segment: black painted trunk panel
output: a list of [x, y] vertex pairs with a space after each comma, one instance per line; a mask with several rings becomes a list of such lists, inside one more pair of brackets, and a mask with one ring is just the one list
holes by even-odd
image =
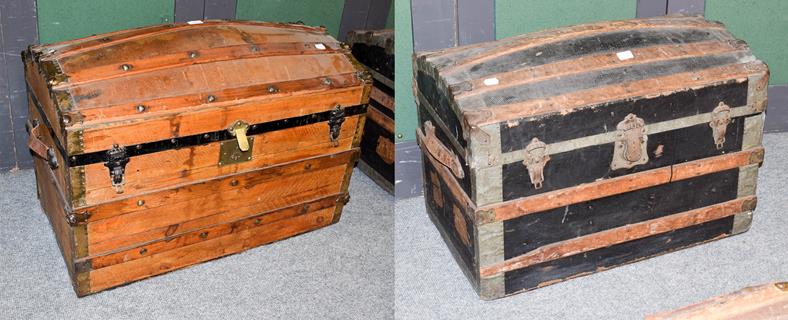
[[535, 289], [542, 283], [599, 271], [646, 258], [659, 254], [679, 249], [730, 234], [734, 217], [729, 217], [645, 238], [635, 240], [554, 260], [505, 273], [505, 294], [510, 294], [525, 290]]
[[542, 246], [626, 225], [659, 218], [735, 199], [737, 197], [739, 168], [729, 170], [603, 198], [518, 217], [504, 222], [504, 237], [505, 259], [509, 259], [526, 253]]
[[[440, 224], [438, 227], [442, 234], [448, 245], [454, 248], [455, 255], [465, 273], [471, 277], [472, 282], [476, 283], [478, 280], [478, 267], [475, 261], [476, 245], [474, 224], [466, 218], [465, 214], [462, 215], [468, 235], [468, 246], [459, 237], [456, 231], [454, 210], [469, 210], [462, 206], [458, 200], [454, 198], [445, 183], [440, 178], [437, 172], [425, 155], [422, 155], [422, 160], [424, 177], [424, 189], [425, 203], [429, 208], [434, 222]], [[442, 202], [442, 206], [437, 204]]]
[[449, 132], [459, 143], [463, 147], [467, 146], [462, 130], [460, 120], [457, 115], [450, 106], [450, 101], [446, 93], [438, 89], [434, 78], [419, 70], [416, 79], [418, 90], [435, 110], [435, 114], [443, 121], [451, 132]]
[[361, 63], [390, 79], [394, 80], [395, 75], [394, 70], [395, 62], [394, 55], [387, 54], [384, 48], [377, 46], [371, 46], [361, 43], [356, 43], [352, 45], [351, 51], [353, 56]]
[[567, 114], [558, 113], [534, 118], [522, 119], [513, 126], [506, 123], [501, 123], [501, 135], [502, 151], [507, 152], [524, 149], [531, 139], [535, 137], [548, 144], [614, 131], [618, 122], [624, 119], [630, 112], [645, 120], [646, 124], [656, 123], [711, 112], [720, 102], [724, 102], [732, 108], [746, 105], [748, 85], [746, 81], [741, 83], [728, 83], [695, 90], [682, 91], [668, 95], [650, 99], [628, 100], [610, 103], [603, 105], [581, 109]]
[[[711, 127], [705, 123], [677, 130], [648, 135], [647, 149], [649, 154], [649, 162], [629, 169], [610, 170], [610, 165], [614, 148], [612, 143], [587, 147], [553, 155], [545, 167], [543, 187], [537, 190], [532, 185], [525, 165], [520, 161], [502, 166], [503, 200], [506, 201], [574, 186], [581, 184], [671, 165], [677, 163], [720, 155], [741, 150], [743, 133], [744, 117], [733, 119], [726, 132], [726, 144], [719, 151], [714, 144]], [[658, 158], [654, 152], [662, 145], [662, 155]]]
[[394, 182], [394, 163], [388, 164], [380, 157], [376, 151], [379, 139], [384, 139], [392, 142], [393, 146], [393, 133], [387, 131], [377, 123], [368, 119], [365, 124], [364, 133], [361, 142], [361, 160], [363, 161], [388, 181], [392, 186]]
[[469, 69], [468, 78], [477, 79], [519, 68], [538, 66], [563, 60], [574, 59], [586, 55], [620, 51], [657, 45], [691, 43], [712, 40], [721, 39], [722, 34], [695, 29], [664, 29], [660, 30], [626, 31], [618, 31], [554, 42], [518, 51], [489, 60], [475, 65]]

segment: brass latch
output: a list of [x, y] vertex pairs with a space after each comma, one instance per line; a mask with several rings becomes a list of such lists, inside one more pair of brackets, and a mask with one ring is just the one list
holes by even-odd
[[610, 166], [612, 170], [627, 169], [648, 162], [646, 126], [644, 120], [633, 114], [628, 114], [625, 119], [617, 124], [617, 134], [614, 149], [614, 154]]
[[537, 138], [533, 138], [529, 144], [525, 147], [526, 155], [525, 159], [523, 162], [528, 171], [531, 182], [535, 189], [541, 189], [544, 178], [543, 170], [546, 164], [551, 159], [547, 153], [546, 144]]
[[228, 130], [232, 136], [235, 136], [238, 143], [238, 147], [241, 151], [245, 152], [249, 150], [249, 144], [248, 139], [246, 133], [249, 128], [249, 124], [240, 120], [236, 120], [228, 129]]
[[715, 145], [718, 150], [723, 148], [724, 144], [726, 140], [725, 138], [727, 127], [731, 122], [731, 111], [730, 107], [723, 102], [720, 102], [716, 108], [712, 112], [712, 118], [709, 124], [712, 129], [713, 136]]
[[236, 121], [227, 129], [230, 134], [236, 138], [235, 140], [229, 140], [221, 142], [220, 145], [219, 166], [223, 166], [231, 164], [235, 164], [252, 160], [252, 153], [254, 137], [248, 137], [247, 135], [250, 125], [243, 121], [239, 120]]

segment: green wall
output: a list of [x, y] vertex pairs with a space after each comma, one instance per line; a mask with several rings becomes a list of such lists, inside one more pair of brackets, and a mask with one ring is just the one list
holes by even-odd
[[518, 0], [495, 0], [496, 38], [500, 39], [525, 33], [562, 26], [572, 25], [602, 20], [616, 20], [634, 18], [636, 14], [636, 0], [611, 0], [599, 1], [577, 0], [530, 0], [526, 1]]
[[417, 115], [415, 101], [412, 88], [412, 80], [413, 72], [412, 63], [413, 43], [410, 0], [395, 0], [395, 19], [397, 27], [395, 31], [395, 60], [396, 72], [395, 77], [396, 121], [396, 142], [415, 139], [415, 129], [417, 125]]
[[392, 0], [391, 4], [387, 18], [385, 28], [389, 29], [394, 28], [395, 24], [395, 17], [394, 12], [395, 14], [394, 6], [395, 8], [395, 2], [393, 1]]
[[756, 56], [768, 64], [771, 74], [770, 84], [775, 85], [788, 84], [788, 35], [788, 0], [706, 0], [705, 15], [708, 19], [721, 21], [736, 37], [746, 41], [750, 46]]
[[152, 24], [159, 24], [173, 21], [174, 7], [174, 0], [135, 0], [133, 4], [126, 0], [37, 0], [38, 22], [40, 43], [49, 43], [72, 39], [96, 34]]
[[307, 25], [317, 26], [321, 25], [326, 27], [329, 33], [336, 37], [339, 31], [339, 27], [344, 6], [344, 0], [237, 0], [237, 8], [236, 15], [237, 19], [246, 20], [256, 20], [278, 22], [288, 22], [301, 20]]

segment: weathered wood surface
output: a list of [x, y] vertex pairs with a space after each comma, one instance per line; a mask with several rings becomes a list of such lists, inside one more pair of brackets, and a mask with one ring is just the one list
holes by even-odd
[[[602, 22], [548, 30], [491, 42], [416, 54], [414, 58], [414, 88], [421, 126], [417, 133], [434, 128], [434, 135], [422, 146], [425, 162], [425, 200], [430, 214], [463, 268], [468, 269], [469, 261], [478, 262], [466, 273], [482, 299], [494, 299], [747, 231], [754, 211], [758, 166], [763, 160], [761, 141], [768, 77], [768, 67], [754, 56], [747, 45], [730, 34], [722, 24], [697, 17], [657, 17], [645, 19]], [[453, 228], [450, 220], [435, 207], [449, 198], [464, 204], [474, 228]], [[461, 237], [467, 233], [475, 239], [475, 252], [463, 262]]]
[[731, 320], [735, 319], [768, 320], [788, 319], [788, 282], [774, 282], [761, 285], [750, 287], [731, 293], [719, 296], [685, 307], [671, 311], [666, 311], [646, 316], [646, 320], [689, 320], [693, 319], [714, 320]]
[[[43, 207], [54, 229], [78, 297], [244, 250], [336, 223], [347, 200], [350, 176], [358, 156], [372, 84], [371, 78], [350, 54], [350, 49], [330, 37], [323, 28], [255, 22], [205, 21], [200, 24], [173, 24], [126, 30], [48, 45], [32, 46], [24, 55], [30, 102], [30, 120], [39, 125], [33, 131], [44, 146], [52, 150], [59, 165], [51, 168], [41, 156], [36, 159], [37, 185]], [[113, 185], [108, 169], [108, 150], [116, 145], [129, 149], [122, 188]], [[248, 124], [249, 152], [233, 159], [221, 145], [243, 149], [239, 133], [229, 126], [239, 120]]]
[[373, 77], [373, 86], [370, 93], [370, 102], [368, 112], [368, 120], [361, 146], [362, 151], [359, 168], [385, 190], [393, 194], [394, 190], [394, 165], [395, 157], [394, 142], [395, 120], [394, 77], [394, 31], [390, 29], [370, 31], [360, 30], [349, 32], [347, 40], [351, 48], [351, 52], [358, 61], [369, 69]]
[[764, 151], [761, 147], [753, 149], [706, 159], [697, 160], [662, 168], [580, 185], [539, 195], [478, 208], [481, 211], [490, 211], [494, 220], [506, 220], [571, 204], [605, 197], [690, 178], [702, 175], [762, 162]]
[[[76, 40], [60, 44], [33, 46], [28, 53], [30, 68], [45, 70], [44, 77], [56, 97], [57, 111], [66, 121], [64, 144], [70, 155], [108, 149], [114, 144], [127, 145], [220, 130], [239, 118], [253, 123], [282, 119], [329, 109], [336, 105], [350, 106], [361, 104], [367, 94], [365, 80], [360, 74], [361, 69], [350, 55], [350, 50], [342, 46], [322, 29], [260, 23], [209, 21], [198, 25], [174, 24]], [[267, 108], [266, 112], [250, 112], [263, 107]], [[296, 105], [301, 95], [307, 99]]]

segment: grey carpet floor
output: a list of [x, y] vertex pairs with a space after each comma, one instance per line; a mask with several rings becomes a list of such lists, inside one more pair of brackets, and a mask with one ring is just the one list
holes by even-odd
[[786, 186], [788, 182], [788, 134], [770, 134], [765, 136], [766, 158], [759, 175], [758, 195], [759, 201], [751, 229], [744, 234], [553, 285], [544, 288], [489, 302], [480, 301], [455, 262], [436, 229], [427, 216], [422, 197], [399, 201], [395, 205], [396, 214], [395, 293], [397, 318], [409, 319], [641, 319], [644, 315], [676, 308], [748, 286], [778, 280], [788, 280], [788, 223]]
[[385, 319], [393, 317], [394, 258], [392, 249], [394, 236], [393, 197], [383, 191], [358, 170], [354, 172], [350, 187], [351, 201], [346, 207], [339, 223], [322, 229], [234, 255], [194, 266], [79, 299], [73, 293], [64, 263], [49, 225], [37, 202], [33, 172], [28, 169], [14, 173], [0, 174], [0, 303], [0, 319], [324, 319]]

